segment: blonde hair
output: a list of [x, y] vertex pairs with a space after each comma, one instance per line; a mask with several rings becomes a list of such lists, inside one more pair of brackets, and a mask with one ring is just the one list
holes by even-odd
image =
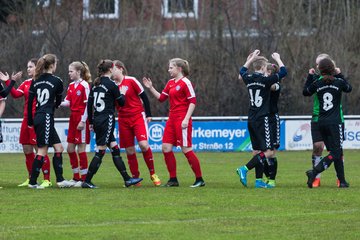
[[35, 69], [34, 79], [38, 79], [40, 76], [42, 74], [50, 68], [50, 66], [56, 63], [58, 59], [57, 59], [56, 55], [52, 54], [46, 54], [37, 61]]
[[263, 67], [267, 65], [268, 61], [268, 59], [266, 59], [266, 58], [262, 56], [257, 56], [259, 57], [256, 57], [252, 64], [253, 67], [255, 71], [257, 71], [261, 69]]
[[181, 67], [182, 71], [182, 73], [184, 76], [188, 76], [190, 71], [190, 69], [188, 61], [180, 58], [172, 58], [174, 59], [170, 59], [169, 62], [171, 64], [173, 64], [178, 67]]
[[92, 82], [91, 78], [91, 74], [88, 66], [85, 62], [81, 61], [74, 61], [76, 62], [72, 62], [69, 66], [70, 66], [74, 67], [77, 71], [80, 71], [80, 77], [86, 81], [86, 82], [90, 83]]

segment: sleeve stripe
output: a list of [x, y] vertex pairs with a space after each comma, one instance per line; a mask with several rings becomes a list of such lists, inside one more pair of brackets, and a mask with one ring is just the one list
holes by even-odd
[[189, 79], [187, 78], [183, 78], [183, 80], [187, 86], [189, 91], [191, 95], [189, 98], [195, 97], [195, 92], [191, 83]]
[[139, 94], [141, 94], [144, 90], [144, 89], [140, 82], [135, 78], [131, 77], [130, 79], [131, 79], [136, 83], [140, 90], [141, 90]]

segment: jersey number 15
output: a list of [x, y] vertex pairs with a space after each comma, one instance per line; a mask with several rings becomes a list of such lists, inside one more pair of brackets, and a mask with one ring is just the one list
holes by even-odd
[[104, 101], [105, 93], [101, 92], [94, 92], [94, 100], [95, 98], [94, 104], [94, 108], [95, 108], [97, 112], [102, 112], [105, 108], [105, 103]]

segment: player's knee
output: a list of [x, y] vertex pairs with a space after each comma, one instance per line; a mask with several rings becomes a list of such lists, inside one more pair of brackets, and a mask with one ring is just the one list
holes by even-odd
[[64, 146], [63, 148], [62, 144], [57, 144], [53, 146], [55, 150], [55, 152], [62, 153], [64, 150]]
[[103, 157], [105, 154], [105, 150], [99, 150], [95, 153], [95, 157], [99, 159], [101, 161]]
[[315, 142], [313, 145], [313, 155], [317, 156], [321, 156], [324, 148], [324, 143], [322, 142]]
[[167, 144], [163, 144], [162, 147], [162, 152], [165, 153], [173, 151], [172, 150], [172, 146], [170, 146]]
[[149, 146], [149, 145], [147, 141], [141, 141], [140, 143], [139, 141], [139, 146], [142, 152], [144, 152], [148, 150]]
[[32, 145], [23, 145], [23, 150], [24, 154], [29, 154], [34, 152], [33, 147]]
[[132, 155], [136, 153], [135, 148], [136, 147], [129, 147], [125, 148], [125, 150], [127, 155]]
[[113, 156], [117, 156], [120, 155], [120, 150], [118, 146], [117, 145], [112, 148], [111, 149], [111, 153]]

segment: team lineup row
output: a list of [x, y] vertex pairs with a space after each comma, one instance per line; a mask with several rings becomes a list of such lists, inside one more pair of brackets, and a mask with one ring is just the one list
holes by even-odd
[[[10, 93], [14, 98], [25, 97], [24, 115], [19, 141], [23, 146], [29, 178], [18, 186], [27, 186], [34, 189], [42, 189], [52, 185], [49, 178], [50, 166], [48, 155], [48, 147], [54, 147], [53, 165], [58, 187], [98, 188], [91, 181], [99, 168], [107, 148], [111, 150], [112, 157], [114, 164], [124, 180], [124, 186], [141, 185], [141, 181], [134, 141], [136, 137], [149, 171], [151, 181], [156, 186], [160, 186], [161, 182], [155, 171], [152, 151], [148, 143], [148, 133], [147, 122], [151, 120], [151, 113], [149, 101], [142, 85], [136, 78], [128, 76], [125, 65], [119, 60], [101, 60], [97, 66], [97, 76], [90, 87], [91, 77], [87, 64], [81, 61], [73, 62], [69, 65], [69, 77], [71, 81], [67, 90], [66, 98], [62, 101], [63, 81], [54, 75], [57, 65], [57, 57], [48, 53], [39, 59], [31, 59], [27, 65], [27, 72], [30, 78], [22, 83], [17, 89], [13, 88], [15, 81], [21, 78], [22, 72], [14, 73], [10, 78], [8, 74], [0, 72], [0, 78], [8, 86], [0, 89], [1, 96], [5, 97]], [[260, 55], [260, 50], [255, 50], [248, 57], [240, 72], [239, 78], [244, 82], [248, 90], [249, 102], [248, 126], [254, 155], [249, 162], [236, 170], [242, 184], [247, 187], [247, 175], [249, 170], [255, 168], [255, 188], [274, 188], [277, 171], [276, 149], [279, 147], [280, 133], [277, 103], [280, 95], [281, 80], [288, 73], [278, 53], [273, 53], [272, 57], [278, 65], [272, 64], [264, 57]], [[334, 162], [338, 180], [338, 187], [348, 187], [344, 172], [342, 144], [344, 127], [341, 106], [341, 92], [351, 92], [351, 86], [344, 78], [328, 54], [320, 54], [316, 60], [318, 74], [311, 68], [303, 90], [304, 97], [314, 95], [314, 108], [311, 131], [314, 144], [313, 161], [313, 169], [306, 172], [308, 179], [307, 184], [309, 188], [320, 186], [320, 173], [326, 169]], [[169, 98], [169, 117], [164, 130], [162, 150], [170, 179], [162, 186], [171, 187], [178, 187], [175, 156], [172, 150], [174, 146], [180, 146], [192, 169], [195, 176], [195, 183], [189, 187], [202, 187], [206, 184], [202, 176], [200, 162], [192, 148], [192, 116], [196, 103], [195, 91], [188, 77], [190, 71], [188, 61], [178, 58], [169, 60], [168, 71], [171, 77], [162, 92], [158, 92], [153, 85], [151, 79], [144, 77], [142, 83], [160, 103]], [[63, 147], [54, 126], [54, 110], [59, 107], [69, 107], [71, 111], [67, 141], [68, 145], [67, 150], [73, 172], [73, 178], [69, 182], [63, 178], [62, 159]], [[131, 174], [130, 177], [120, 154], [119, 147], [113, 135], [116, 110], [118, 115], [120, 147], [125, 149]], [[94, 131], [96, 142], [96, 152], [89, 165], [85, 150], [90, 138], [90, 131]], [[325, 158], [320, 157], [325, 144], [330, 153]], [[42, 168], [45, 180], [40, 184], [36, 182]], [[248, 73], [250, 66], [254, 67], [254, 72]]]

